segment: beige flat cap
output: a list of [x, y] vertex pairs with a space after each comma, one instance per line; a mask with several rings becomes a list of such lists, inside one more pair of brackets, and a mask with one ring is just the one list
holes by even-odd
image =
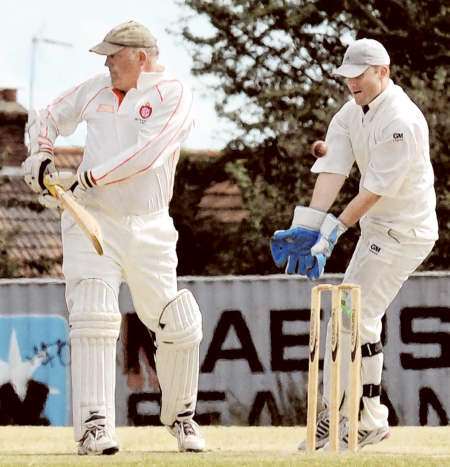
[[111, 55], [116, 53], [125, 47], [141, 47], [146, 48], [155, 47], [157, 43], [156, 39], [146, 27], [135, 21], [128, 21], [117, 26], [110, 31], [105, 37], [102, 42], [88, 50], [101, 55]]

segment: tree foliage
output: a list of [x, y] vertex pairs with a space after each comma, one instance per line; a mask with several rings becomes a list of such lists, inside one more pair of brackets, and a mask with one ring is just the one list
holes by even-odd
[[[186, 24], [182, 33], [192, 49], [194, 74], [216, 77], [216, 108], [219, 115], [233, 121], [240, 133], [228, 144], [220, 170], [216, 162], [215, 178], [221, 170], [241, 187], [249, 218], [231, 232], [224, 228], [214, 232], [216, 245], [228, 245], [225, 251], [216, 253], [214, 260], [220, 273], [258, 273], [275, 272], [268, 251], [268, 240], [274, 229], [289, 226], [294, 205], [308, 203], [315, 179], [309, 171], [313, 161], [308, 154], [309, 145], [316, 139], [324, 137], [328, 123], [347, 97], [345, 85], [332, 75], [332, 70], [340, 63], [347, 44], [352, 38], [370, 37], [380, 40], [388, 49], [393, 64], [391, 68], [394, 81], [403, 86], [424, 112], [430, 125], [432, 159], [435, 167], [441, 239], [425, 266], [436, 268], [448, 268], [450, 215], [449, 180], [446, 170], [450, 162], [448, 143], [450, 139], [449, 92], [450, 36], [450, 7], [448, 3], [434, 0], [336, 0], [331, 2], [324, 0], [187, 0], [183, 3], [211, 25], [204, 34]], [[353, 229], [338, 245], [328, 266], [328, 271], [344, 271], [358, 231]], [[357, 174], [348, 180], [343, 194], [333, 208], [337, 212], [357, 192]], [[180, 248], [180, 257], [186, 271], [190, 269]]]

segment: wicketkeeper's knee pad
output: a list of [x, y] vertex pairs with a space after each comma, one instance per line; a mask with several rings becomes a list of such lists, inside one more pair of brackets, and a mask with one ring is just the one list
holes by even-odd
[[107, 283], [98, 279], [81, 280], [72, 293], [73, 303], [69, 317], [71, 349], [73, 422], [76, 440], [80, 439], [83, 434], [83, 423], [89, 417], [91, 412], [97, 412], [106, 417], [109, 430], [114, 434], [115, 422], [115, 386], [116, 364], [116, 346], [120, 330], [121, 317], [115, 292]]
[[202, 337], [202, 318], [197, 302], [190, 291], [183, 289], [177, 293], [176, 298], [166, 305], [160, 317], [156, 333], [156, 368], [162, 394], [161, 401], [161, 420], [164, 425], [170, 426], [177, 420], [191, 419], [194, 415], [197, 397], [199, 368], [199, 347]]

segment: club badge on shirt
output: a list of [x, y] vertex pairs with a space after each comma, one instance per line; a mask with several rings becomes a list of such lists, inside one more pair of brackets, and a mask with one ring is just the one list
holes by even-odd
[[135, 121], [139, 122], [140, 124], [144, 124], [149, 118], [152, 115], [153, 109], [150, 103], [148, 102], [139, 107], [138, 112], [138, 116], [135, 117]]
[[150, 117], [152, 113], [152, 108], [150, 104], [148, 103], [146, 103], [139, 108], [139, 114], [141, 118], [145, 120], [146, 119]]

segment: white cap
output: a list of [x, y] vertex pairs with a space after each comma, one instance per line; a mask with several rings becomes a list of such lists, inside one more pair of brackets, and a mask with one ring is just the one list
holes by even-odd
[[390, 58], [384, 46], [379, 42], [373, 39], [364, 38], [355, 41], [348, 46], [343, 59], [342, 65], [335, 70], [334, 74], [340, 75], [349, 78], [353, 78], [359, 76], [371, 65], [390, 65]]

